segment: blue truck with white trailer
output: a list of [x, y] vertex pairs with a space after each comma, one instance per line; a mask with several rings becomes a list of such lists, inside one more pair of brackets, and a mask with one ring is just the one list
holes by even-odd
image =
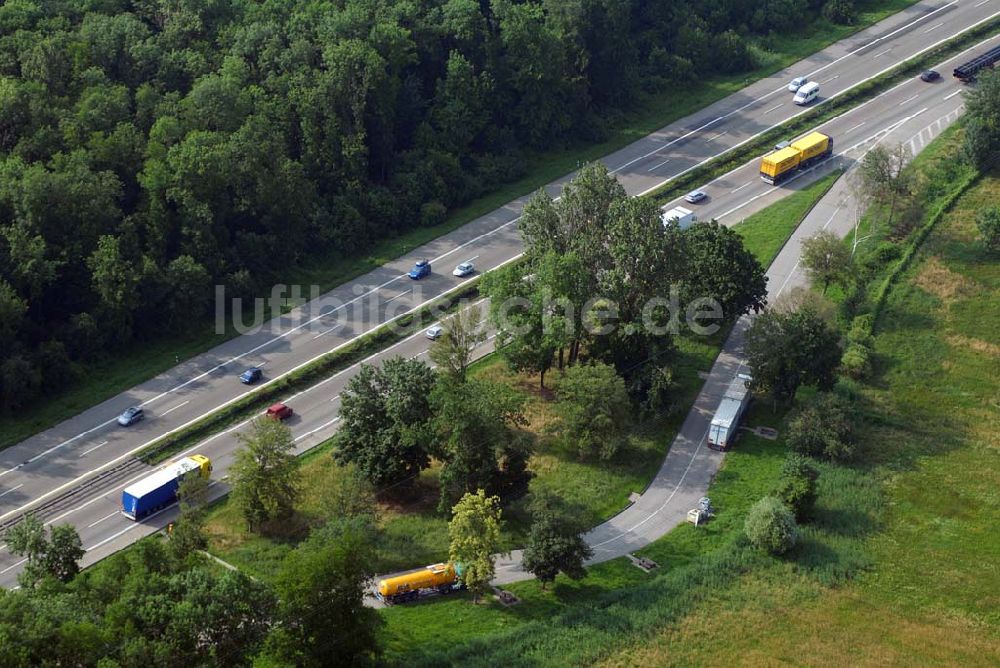
[[212, 467], [210, 459], [202, 455], [192, 455], [172, 463], [124, 489], [122, 493], [122, 514], [131, 519], [137, 521], [175, 502], [180, 484], [188, 475], [199, 475], [206, 479], [211, 475]]

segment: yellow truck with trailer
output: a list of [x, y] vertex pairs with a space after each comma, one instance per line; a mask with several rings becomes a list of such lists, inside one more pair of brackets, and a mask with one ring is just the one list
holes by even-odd
[[794, 142], [787, 147], [771, 152], [763, 157], [760, 169], [761, 179], [775, 186], [793, 175], [798, 171], [806, 168], [832, 155], [833, 145], [833, 138], [819, 132], [813, 132], [808, 135]]

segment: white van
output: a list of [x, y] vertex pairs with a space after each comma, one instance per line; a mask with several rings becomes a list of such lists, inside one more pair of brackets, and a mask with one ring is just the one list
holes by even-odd
[[697, 216], [689, 209], [682, 207], [675, 207], [661, 215], [661, 221], [665, 228], [671, 221], [676, 221], [681, 230], [687, 229], [698, 220]]
[[808, 104], [817, 98], [819, 91], [819, 84], [815, 82], [809, 82], [798, 89], [793, 99], [794, 104], [802, 106]]

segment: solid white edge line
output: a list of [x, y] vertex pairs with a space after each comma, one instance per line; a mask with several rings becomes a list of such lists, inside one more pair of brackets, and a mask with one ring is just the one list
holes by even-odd
[[[22, 507], [7, 512], [0, 516], [0, 521], [24, 511], [24, 509], [41, 501], [62, 490], [99, 471], [123, 460], [141, 450], [157, 440], [161, 439], [201, 419], [212, 412], [220, 410], [228, 405], [244, 396], [246, 392], [222, 404], [211, 411], [172, 431], [167, 432], [153, 440], [135, 448], [113, 460], [91, 471], [48, 492]], [[314, 320], [327, 315], [343, 308], [361, 299], [394, 282], [406, 276], [406, 274], [401, 274], [378, 287], [364, 294], [357, 297], [328, 313], [324, 313], [292, 330], [283, 333], [277, 337], [231, 359], [229, 361], [215, 367], [209, 371], [202, 374], [145, 402], [139, 405], [145, 405], [163, 396], [189, 384], [201, 378], [215, 370], [225, 365], [238, 360], [267, 345], [282, 338], [288, 334], [309, 324]], [[667, 183], [708, 162], [724, 155], [755, 139], [766, 132], [792, 120], [802, 114], [808, 112], [808, 108], [786, 119], [780, 123], [774, 125], [744, 140], [716, 155], [706, 159], [699, 163], [673, 176], [669, 177], [659, 184], [640, 193], [635, 196], [643, 196], [656, 189], [661, 187]], [[877, 42], [888, 38], [909, 26], [914, 24], [951, 5], [957, 4], [957, 0], [953, 1], [914, 21], [871, 43], [832, 61], [818, 70], [816, 70], [813, 74], [827, 68], [849, 56]], [[955, 38], [996, 17], [1000, 12], [996, 12], [967, 27], [924, 48], [907, 57], [908, 60], [912, 59], [944, 42]], [[521, 218], [518, 216], [513, 219], [454, 248], [433, 259], [432, 263], [437, 261], [467, 246], [493, 234], [517, 222]], [[268, 382], [273, 382], [285, 376], [327, 354], [334, 352], [344, 346], [348, 345], [361, 336], [361, 335], [343, 343], [327, 352], [323, 353]], [[886, 72], [896, 67], [900, 63], [896, 63], [866, 78], [859, 81], [852, 87], [839, 92], [823, 100], [823, 102], [834, 99], [838, 96], [856, 87], [861, 84]], [[438, 296], [428, 300], [419, 305], [414, 307], [407, 313], [400, 314], [391, 320], [387, 321], [367, 332], [365, 334], [369, 333], [379, 327], [387, 325], [402, 316], [417, 310], [444, 295], [438, 295]], [[115, 421], [112, 419], [80, 434], [68, 440], [58, 447], [61, 447], [76, 439], [94, 431]], [[982, 44], [989, 41], [995, 37], [991, 37], [976, 44], [948, 60], [951, 60], [974, 48], [976, 48]], [[503, 266], [511, 262], [520, 257], [524, 253], [520, 253], [499, 264], [493, 270]], [[720, 117], [703, 126], [701, 129], [710, 125], [731, 115], [736, 111], [726, 116]], [[843, 113], [816, 127], [821, 127], [844, 115]], [[636, 161], [632, 161], [616, 169], [609, 172], [612, 173], [619, 171], [630, 164]], [[845, 112], [845, 114], [857, 109], [863, 107], [866, 102]], [[768, 96], [765, 96], [743, 106], [744, 108]], [[0, 472], [0, 476], [4, 475], [16, 469]], [[669, 146], [682, 138], [679, 138], [665, 145]], [[898, 85], [902, 85], [908, 82], [904, 81]], [[775, 92], [782, 90], [784, 88], [779, 88]], [[695, 133], [693, 131], [686, 136]], [[897, 87], [885, 92], [893, 90]]]

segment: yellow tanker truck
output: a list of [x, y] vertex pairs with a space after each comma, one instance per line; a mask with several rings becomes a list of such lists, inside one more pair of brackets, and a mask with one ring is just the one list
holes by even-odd
[[462, 568], [452, 563], [440, 563], [428, 566], [424, 568], [379, 580], [377, 586], [377, 592], [378, 598], [387, 604], [401, 603], [417, 599], [423, 594], [435, 592], [442, 594], [448, 594], [463, 587], [460, 578]]
[[813, 132], [786, 147], [775, 151], [763, 157], [760, 169], [760, 175], [763, 180], [773, 185], [777, 185], [799, 171], [808, 167], [830, 156], [833, 149], [833, 138], [819, 132]]

